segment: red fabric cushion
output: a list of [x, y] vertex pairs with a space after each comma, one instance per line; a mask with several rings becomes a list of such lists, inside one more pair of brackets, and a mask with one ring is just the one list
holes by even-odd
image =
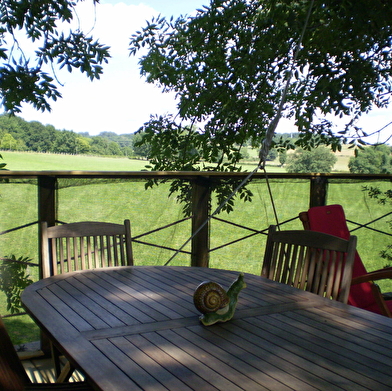
[[[309, 228], [314, 231], [322, 232], [347, 239], [351, 236], [347, 226], [344, 211], [341, 205], [329, 205], [327, 206], [313, 207], [308, 210]], [[375, 301], [371, 288], [371, 283], [362, 283], [351, 287], [348, 300], [348, 304], [374, 312], [381, 313], [379, 308]], [[356, 253], [353, 270], [353, 277], [363, 275], [367, 273], [365, 268], [357, 251]]]

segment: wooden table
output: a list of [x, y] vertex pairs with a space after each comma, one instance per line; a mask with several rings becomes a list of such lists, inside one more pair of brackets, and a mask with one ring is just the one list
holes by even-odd
[[231, 321], [207, 327], [200, 324], [193, 302], [193, 292], [200, 282], [212, 279], [227, 288], [239, 274], [235, 272], [212, 269], [180, 267], [119, 267], [70, 273], [42, 280], [28, 287], [21, 297], [27, 310], [65, 355], [86, 374], [96, 389], [105, 391], [160, 390], [225, 390], [335, 390], [392, 390], [392, 320], [252, 275], [244, 275], [247, 286], [240, 294], [236, 313]]

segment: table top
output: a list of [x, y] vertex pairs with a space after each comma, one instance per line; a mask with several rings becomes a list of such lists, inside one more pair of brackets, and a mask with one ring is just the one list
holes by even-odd
[[226, 391], [243, 390], [392, 390], [392, 319], [339, 303], [253, 275], [245, 274], [246, 288], [240, 292], [236, 313], [231, 321], [206, 327], [199, 322], [199, 314], [193, 303], [193, 292], [200, 283], [206, 280], [216, 281], [226, 288], [238, 277], [238, 272], [204, 268], [180, 267], [149, 267], [135, 266], [91, 270], [55, 276], [34, 283], [23, 292], [22, 301], [26, 309], [70, 361], [83, 370], [96, 389], [105, 391], [160, 390], [222, 390]]

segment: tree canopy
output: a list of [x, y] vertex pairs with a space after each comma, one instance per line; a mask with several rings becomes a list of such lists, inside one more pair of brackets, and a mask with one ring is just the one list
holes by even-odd
[[[58, 88], [60, 83], [57, 79], [54, 63], [60, 68], [66, 68], [70, 73], [74, 69], [78, 69], [92, 80], [99, 79], [102, 69], [102, 65], [109, 59], [109, 48], [77, 28], [71, 29], [66, 34], [66, 29], [77, 16], [76, 4], [84, 0], [0, 0], [0, 95], [1, 103], [7, 112], [16, 113], [21, 111], [21, 106], [23, 102], [30, 104], [35, 108], [42, 111], [50, 110], [50, 100], [56, 101], [61, 95]], [[100, 0], [91, 0], [95, 5]]]
[[369, 146], [358, 152], [357, 156], [351, 157], [348, 165], [350, 172], [355, 173], [377, 174], [382, 173], [388, 174], [392, 174], [392, 147], [385, 145], [380, 145], [376, 146]]
[[[211, 0], [210, 5], [199, 10], [194, 17], [182, 16], [175, 20], [162, 17], [153, 19], [131, 37], [130, 55], [142, 54], [139, 61], [141, 73], [147, 81], [160, 87], [164, 92], [175, 91], [178, 101], [178, 112], [162, 116], [154, 116], [140, 128], [144, 142], [150, 145], [151, 170], [201, 170], [240, 171], [241, 150], [245, 145], [260, 146], [266, 138], [267, 131], [275, 122], [282, 106], [281, 116], [294, 120], [299, 136], [295, 145], [309, 150], [321, 144], [329, 145], [333, 151], [340, 150], [343, 143], [352, 143], [353, 148], [366, 143], [367, 132], [357, 127], [357, 118], [374, 107], [387, 107], [392, 91], [392, 8], [387, 0], [326, 0], [320, 1], [298, 0]], [[289, 140], [272, 141], [272, 147], [292, 148]], [[336, 117], [346, 122], [338, 128], [332, 119]], [[248, 199], [243, 193], [239, 196]]]
[[[391, 79], [392, 71], [392, 8], [387, 0], [327, 0], [314, 2], [306, 0], [212, 0], [210, 6], [200, 9], [195, 17], [181, 17], [176, 20], [157, 17], [131, 38], [130, 51], [134, 55], [147, 48], [140, 59], [141, 74], [165, 91], [175, 91], [178, 99], [178, 113], [153, 118], [141, 128], [148, 135], [143, 139], [152, 145], [153, 169], [194, 169], [201, 160], [205, 169], [236, 171], [241, 148], [249, 140], [255, 145], [260, 145], [270, 124], [278, 110], [286, 82], [294, 65], [283, 113], [285, 117], [294, 118], [299, 134], [298, 145], [307, 148], [326, 143], [337, 151], [344, 142], [365, 143], [366, 133], [356, 126], [356, 119], [373, 107], [385, 107], [389, 102], [392, 89]], [[330, 114], [347, 119], [345, 125], [336, 129], [332, 121], [323, 117]], [[313, 3], [310, 18], [302, 40], [302, 49], [294, 59], [309, 9]], [[191, 148], [201, 152], [196, 156], [188, 152]]]
[[327, 173], [331, 172], [334, 165], [337, 161], [337, 157], [327, 148], [323, 146], [320, 146], [312, 150], [308, 150], [298, 149], [292, 154], [288, 157], [287, 162], [286, 168], [288, 172], [293, 173]]

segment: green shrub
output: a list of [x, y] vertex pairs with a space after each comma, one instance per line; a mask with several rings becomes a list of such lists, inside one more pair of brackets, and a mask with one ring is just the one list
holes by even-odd
[[14, 254], [1, 260], [0, 269], [0, 290], [5, 293], [7, 300], [7, 310], [12, 314], [19, 313], [22, 311], [22, 307], [20, 297], [21, 292], [29, 285], [33, 282], [28, 273], [28, 264], [32, 260], [27, 257], [22, 257], [16, 258]]

